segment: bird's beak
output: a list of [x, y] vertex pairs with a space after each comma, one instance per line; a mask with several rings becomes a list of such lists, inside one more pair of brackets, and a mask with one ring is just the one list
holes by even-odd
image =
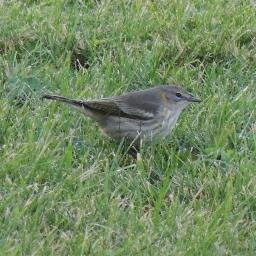
[[195, 97], [192, 95], [186, 99], [190, 102], [201, 102], [201, 100], [200, 99]]

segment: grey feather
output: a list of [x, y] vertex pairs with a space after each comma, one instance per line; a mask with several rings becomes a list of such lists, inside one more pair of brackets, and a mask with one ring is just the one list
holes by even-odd
[[113, 97], [112, 99], [118, 106], [122, 111], [130, 115], [137, 115], [141, 119], [147, 120], [148, 119], [154, 118], [154, 117], [159, 111], [159, 107], [161, 106], [160, 101], [159, 89], [157, 92], [156, 88], [152, 88], [140, 92], [140, 93], [133, 92], [122, 95], [123, 96]]
[[111, 137], [117, 140], [121, 140], [123, 138], [127, 138], [132, 141], [139, 141], [141, 137], [145, 140], [152, 140], [152, 138], [163, 138], [168, 135], [175, 125], [182, 110], [191, 102], [199, 102], [199, 100], [182, 88], [174, 85], [163, 85], [148, 89], [124, 94], [125, 95], [104, 98], [95, 100], [81, 100], [69, 99], [61, 96], [53, 95], [44, 95], [43, 98], [62, 101], [73, 106], [87, 115], [97, 122], [104, 132]]
[[72, 105], [79, 109], [79, 107], [82, 111], [89, 110], [97, 115], [110, 116], [115, 116], [127, 118], [132, 119], [145, 120], [149, 120], [153, 118], [157, 114], [159, 110], [160, 102], [159, 92], [156, 91], [156, 88], [152, 88], [150, 89], [138, 92], [133, 92], [129, 93], [119, 96], [104, 98], [97, 100], [86, 100], [88, 101], [69, 99], [61, 96], [51, 95], [44, 95], [43, 98], [59, 100]]

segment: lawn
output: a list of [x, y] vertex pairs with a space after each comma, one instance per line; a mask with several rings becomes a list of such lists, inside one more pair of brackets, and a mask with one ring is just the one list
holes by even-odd
[[[177, 1], [161, 0], [65, 1], [61, 0], [23, 1], [0, 1], [0, 228], [0, 255], [256, 255], [256, 49], [256, 4], [254, 0]], [[73, 98], [89, 99], [121, 94], [127, 91], [146, 88], [165, 83], [177, 83], [202, 99], [202, 103], [192, 105], [184, 111], [171, 135], [162, 143], [141, 148], [142, 161], [137, 162], [123, 154], [120, 146], [102, 134], [95, 123], [66, 105], [41, 100], [42, 93], [54, 93]]]

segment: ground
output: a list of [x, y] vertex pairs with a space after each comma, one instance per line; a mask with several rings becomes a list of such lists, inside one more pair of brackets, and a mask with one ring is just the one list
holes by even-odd
[[[256, 255], [256, 249], [256, 94], [256, 5], [254, 1], [219, 0], [213, 1], [126, 0], [100, 1], [65, 1], [61, 0], [25, 1], [12, 0], [0, 2], [0, 160], [0, 255]], [[94, 123], [67, 106], [54, 102], [42, 101], [40, 97], [44, 92], [60, 94], [72, 98], [92, 99], [150, 87], [159, 84], [176, 82], [202, 99], [202, 103], [189, 107], [182, 115], [172, 134], [163, 142], [156, 145], [142, 148], [141, 160], [137, 162], [122, 153], [119, 146], [102, 134]]]

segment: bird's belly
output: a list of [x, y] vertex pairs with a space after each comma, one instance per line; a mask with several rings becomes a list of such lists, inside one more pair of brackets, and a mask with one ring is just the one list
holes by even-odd
[[105, 122], [104, 126], [102, 128], [103, 132], [109, 136], [117, 140], [121, 140], [123, 138], [127, 138], [131, 140], [136, 140], [141, 138], [145, 141], [150, 141], [163, 138], [167, 136], [171, 131], [175, 125], [178, 118], [178, 116], [171, 114], [173, 113], [169, 113], [165, 118], [161, 118], [159, 121], [154, 119], [143, 121], [125, 118], [121, 118], [114, 116], [109, 116]]
[[102, 129], [104, 133], [105, 133], [109, 136], [117, 140], [121, 140], [123, 138], [128, 138], [132, 140], [146, 136], [149, 132], [151, 132], [157, 128], [158, 124], [157, 124], [153, 121], [141, 121], [132, 119], [115, 117], [109, 117], [106, 121], [103, 129]]

